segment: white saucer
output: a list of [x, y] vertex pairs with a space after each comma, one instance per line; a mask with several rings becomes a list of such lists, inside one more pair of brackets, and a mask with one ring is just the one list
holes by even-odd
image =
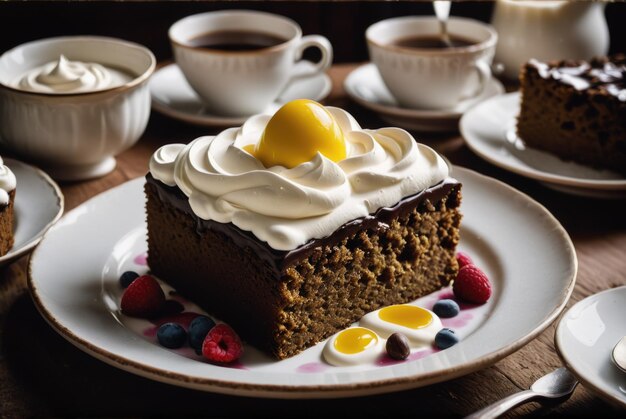
[[460, 130], [469, 148], [481, 157], [495, 165], [523, 176], [545, 182], [548, 187], [567, 193], [599, 198], [626, 198], [626, 178], [618, 173], [602, 170], [597, 170], [590, 167], [562, 160], [554, 155], [543, 151], [525, 147], [522, 141], [515, 134], [516, 117], [519, 111], [519, 93], [510, 93], [491, 98], [471, 109], [461, 118]]
[[621, 286], [592, 295], [577, 303], [564, 314], [558, 325], [555, 335], [555, 342], [559, 353], [564, 362], [586, 387], [593, 390], [606, 399], [626, 409], [626, 373], [622, 372], [612, 362], [611, 355], [613, 348], [622, 337], [626, 335], [626, 286]]
[[[152, 108], [170, 117], [194, 124], [206, 126], [240, 126], [248, 117], [231, 117], [212, 114], [207, 111], [198, 96], [188, 83], [179, 67], [175, 64], [169, 64], [156, 71], [149, 81], [149, 86], [152, 98]], [[325, 72], [305, 79], [299, 79], [290, 84], [279, 98], [266, 109], [268, 113], [274, 112], [282, 104], [295, 99], [304, 98], [320, 101], [327, 97], [333, 85], [330, 78]], [[313, 64], [307, 61], [301, 61], [295, 64], [295, 74], [305, 73], [313, 69]]]
[[357, 103], [379, 114], [381, 118], [390, 124], [412, 130], [431, 132], [449, 132], [458, 130], [458, 122], [463, 113], [476, 104], [495, 95], [502, 94], [505, 90], [502, 84], [493, 77], [482, 94], [470, 99], [463, 100], [453, 108], [448, 110], [437, 110], [411, 109], [401, 107], [385, 85], [375, 64], [369, 63], [361, 66], [350, 73], [345, 80], [344, 87], [348, 95]]
[[[289, 398], [327, 398], [376, 394], [418, 387], [455, 378], [486, 367], [520, 348], [541, 333], [558, 315], [564, 307], [574, 286], [577, 262], [573, 244], [562, 226], [546, 209], [527, 196], [499, 181], [459, 167], [453, 167], [453, 174], [463, 185], [462, 223], [460, 249], [468, 253], [491, 279], [494, 291], [491, 300], [483, 305], [463, 308], [463, 316], [445, 320], [444, 324], [458, 331], [462, 341], [454, 347], [400, 363], [367, 364], [348, 367], [332, 367], [322, 362], [322, 342], [291, 358], [277, 361], [247, 345], [237, 368], [222, 367], [191, 358], [183, 351], [165, 349], [157, 344], [153, 334], [146, 335], [147, 320], [131, 319], [122, 315], [119, 308], [121, 289], [118, 283], [119, 274], [127, 270], [146, 273], [146, 230], [144, 178], [135, 179], [89, 200], [70, 212], [48, 232], [30, 259], [29, 285], [35, 304], [45, 319], [68, 341], [95, 357], [114, 366], [148, 378], [194, 389], [245, 396]], [[443, 290], [417, 301], [425, 307], [430, 307], [449, 290]], [[140, 322], [137, 328], [131, 320]]]
[[8, 253], [0, 257], [0, 265], [6, 264], [23, 255], [37, 245], [48, 228], [61, 217], [64, 207], [64, 197], [57, 184], [45, 173], [39, 169], [16, 160], [5, 158], [4, 163], [12, 170], [15, 175], [17, 183], [14, 206], [14, 244]]

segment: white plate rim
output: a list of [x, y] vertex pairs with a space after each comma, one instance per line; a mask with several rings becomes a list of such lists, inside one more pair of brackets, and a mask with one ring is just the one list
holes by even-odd
[[[156, 111], [170, 117], [186, 122], [197, 125], [211, 127], [216, 127], [235, 126], [242, 125], [250, 116], [240, 117], [232, 117], [208, 114], [204, 115], [188, 113], [178, 110], [160, 101], [155, 95], [151, 93], [151, 105]], [[328, 75], [324, 72], [322, 76], [324, 80], [324, 88], [312, 99], [318, 101], [324, 100], [330, 93], [332, 89], [332, 81]], [[178, 67], [176, 63], [170, 63], [158, 68], [152, 78], [153, 79], [157, 77], [159, 72], [175, 67]]]
[[[36, 307], [47, 322], [68, 341], [80, 349], [113, 366], [154, 380], [199, 390], [210, 391], [226, 394], [253, 397], [284, 398], [330, 398], [359, 396], [403, 390], [427, 385], [455, 378], [485, 368], [521, 348], [545, 330], [558, 316], [565, 306], [574, 288], [578, 267], [578, 262], [572, 241], [565, 230], [551, 213], [543, 206], [525, 194], [498, 180], [483, 175], [474, 171], [456, 166], [454, 170], [464, 171], [485, 181], [494, 182], [520, 198], [540, 211], [554, 226], [553, 233], [558, 234], [564, 245], [570, 263], [571, 273], [566, 288], [560, 291], [561, 297], [549, 313], [526, 334], [511, 344], [500, 348], [462, 365], [419, 375], [363, 383], [322, 385], [286, 385], [245, 383], [194, 377], [183, 375], [130, 360], [93, 345], [79, 337], [66, 327], [59, 323], [47, 309], [38, 294], [32, 271], [33, 265], [38, 258], [37, 248], [30, 260], [27, 278], [30, 292]], [[102, 194], [113, 193], [131, 182], [143, 181], [141, 177], [108, 190]], [[69, 218], [74, 210], [67, 213]]]
[[[8, 166], [15, 165], [20, 165], [24, 168], [33, 172], [45, 182], [49, 185], [57, 199], [57, 204], [58, 210], [54, 217], [36, 234], [20, 247], [16, 248], [12, 248], [4, 255], [0, 257], [0, 265], [5, 264], [22, 256], [27, 253], [32, 249], [40, 242], [47, 230], [59, 220], [63, 214], [65, 202], [63, 193], [58, 185], [47, 173], [36, 167], [26, 163], [10, 158], [4, 158], [5, 166], [8, 162]], [[16, 200], [18, 195], [21, 191], [16, 191]], [[18, 181], [18, 189], [19, 187], [19, 179]]]
[[[462, 137], [466, 145], [476, 154], [493, 165], [514, 173], [533, 179], [554, 184], [581, 188], [607, 190], [626, 190], [626, 179], [622, 180], [599, 180], [574, 178], [543, 171], [525, 165], [520, 166], [509, 164], [507, 159], [500, 159], [486, 152], [478, 145], [481, 141], [478, 136], [471, 133], [468, 128], [468, 121], [476, 117], [475, 115], [481, 112], [483, 107], [489, 106], [493, 102], [507, 100], [515, 96], [519, 96], [520, 92], [512, 92], [501, 95], [497, 95], [486, 100], [469, 109], [460, 119], [459, 128]], [[538, 152], [549, 154], [539, 150], [534, 149]]]
[[[388, 106], [366, 100], [352, 88], [352, 80], [361, 72], [367, 71], [370, 67], [375, 67], [374, 63], [369, 62], [361, 65], [350, 72], [344, 81], [344, 89], [350, 98], [362, 106], [378, 113], [395, 117], [425, 119], [458, 120], [466, 111], [462, 112], [458, 111], [440, 110], [412, 109], [395, 106]], [[500, 81], [493, 77], [490, 82], [496, 84], [501, 92], [504, 92], [504, 88]], [[472, 107], [481, 102], [477, 101]]]
[[620, 286], [604, 290], [589, 296], [579, 301], [563, 313], [556, 327], [554, 335], [555, 346], [557, 353], [565, 365], [585, 387], [591, 389], [593, 392], [612, 404], [623, 408], [626, 407], [626, 400], [618, 398], [607, 392], [590, 380], [575, 367], [576, 363], [571, 361], [571, 358], [567, 356], [567, 351], [563, 350], [564, 344], [562, 340], [563, 336], [564, 321], [573, 310], [578, 306], [587, 305], [594, 301], [618, 290], [622, 291], [626, 290], [626, 285]]

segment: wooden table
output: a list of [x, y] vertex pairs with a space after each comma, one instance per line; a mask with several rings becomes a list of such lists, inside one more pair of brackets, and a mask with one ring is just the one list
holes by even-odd
[[[89, 415], [200, 414], [210, 416], [251, 415], [272, 416], [321, 416], [336, 412], [423, 417], [434, 415], [466, 415], [512, 393], [529, 387], [533, 381], [561, 365], [553, 344], [554, 324], [522, 349], [488, 368], [458, 379], [423, 388], [378, 396], [332, 400], [288, 401], [234, 397], [189, 390], [155, 382], [121, 371], [87, 355], [67, 342], [49, 327], [39, 315], [28, 294], [26, 284], [27, 256], [0, 271], [0, 416], [14, 417], [48, 415]], [[455, 164], [465, 166], [502, 180], [525, 192], [544, 205], [559, 219], [574, 240], [579, 261], [577, 283], [568, 307], [585, 297], [602, 290], [626, 284], [626, 201], [604, 201], [585, 199], [554, 192], [535, 182], [495, 168], [471, 153], [458, 135], [439, 136], [416, 134], [417, 138], [442, 152]], [[199, 135], [216, 132], [211, 129], [186, 125], [154, 112], [144, 135], [134, 147], [118, 156], [118, 166], [112, 174], [92, 181], [62, 184], [67, 211], [105, 190], [146, 173], [150, 156], [160, 145], [173, 142], [187, 142]], [[530, 403], [516, 409], [515, 413], [561, 414], [599, 417], [624, 414], [579, 385], [572, 397], [563, 403], [547, 404]], [[346, 108], [366, 127], [384, 126], [377, 116], [350, 102], [342, 87], [343, 80], [356, 65], [337, 65], [330, 70], [334, 88], [326, 103]]]

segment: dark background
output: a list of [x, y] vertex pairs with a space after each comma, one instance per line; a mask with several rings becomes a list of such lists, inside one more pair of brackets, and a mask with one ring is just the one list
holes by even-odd
[[[55, 2], [0, 2], [0, 53], [27, 41], [48, 37], [64, 35], [99, 35], [119, 37], [145, 45], [154, 52], [159, 61], [172, 58], [166, 31], [170, 25], [184, 16], [205, 11], [225, 9], [255, 9], [281, 14], [292, 18], [302, 26], [304, 34], [321, 34], [329, 38], [334, 48], [336, 62], [352, 62], [368, 60], [364, 37], [365, 29], [372, 23], [393, 16], [434, 14], [430, 2], [265, 2], [206, 2], [202, 1], [130, 2]], [[611, 52], [626, 52], [626, 3], [612, 3], [607, 5], [606, 14], [611, 36]], [[472, 17], [485, 21], [490, 21], [493, 8], [493, 2], [462, 1], [453, 3], [452, 15]]]

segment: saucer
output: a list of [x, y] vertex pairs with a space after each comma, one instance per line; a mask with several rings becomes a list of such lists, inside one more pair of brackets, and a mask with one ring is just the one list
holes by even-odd
[[612, 350], [617, 343], [626, 333], [626, 324], [624, 320], [626, 316], [626, 286], [621, 286], [592, 295], [577, 303], [564, 314], [557, 327], [555, 335], [555, 343], [559, 354], [569, 369], [576, 375], [586, 388], [594, 391], [599, 395], [623, 408], [626, 408], [626, 373], [620, 371], [617, 366], [613, 364], [611, 357]]
[[463, 113], [478, 103], [493, 96], [504, 93], [505, 89], [497, 79], [492, 78], [482, 93], [478, 96], [461, 101], [454, 108], [443, 110], [412, 109], [401, 107], [385, 85], [375, 64], [369, 63], [361, 66], [350, 73], [344, 83], [344, 87], [349, 97], [362, 106], [379, 114], [382, 119], [391, 124], [411, 130], [431, 132], [449, 132], [458, 130], [458, 122]]
[[61, 217], [64, 207], [64, 197], [58, 186], [46, 173], [32, 166], [10, 158], [5, 158], [4, 163], [14, 172], [17, 182], [14, 206], [14, 244], [7, 254], [0, 257], [0, 265], [5, 265], [25, 254], [37, 245], [48, 228]]
[[588, 166], [562, 160], [554, 155], [540, 150], [526, 147], [521, 139], [515, 134], [516, 117], [519, 112], [520, 94], [516, 92], [493, 97], [481, 103], [466, 113], [460, 121], [460, 131], [468, 147], [479, 156], [493, 164], [517, 174], [543, 182], [547, 187], [566, 193], [595, 198], [622, 199], [626, 198], [626, 176], [606, 170], [598, 170]]
[[[215, 115], [206, 110], [199, 97], [188, 83], [177, 64], [169, 64], [156, 71], [150, 80], [149, 85], [152, 98], [152, 107], [159, 112], [176, 119], [189, 123], [206, 126], [240, 126], [248, 117], [234, 117]], [[311, 99], [316, 101], [320, 101], [327, 97], [331, 90], [332, 84], [330, 77], [323, 72], [309, 78], [294, 80], [274, 103], [269, 106], [266, 112], [274, 112], [283, 104], [289, 101], [301, 98]], [[295, 74], [310, 72], [314, 68], [313, 64], [307, 61], [301, 61], [295, 64]]]

